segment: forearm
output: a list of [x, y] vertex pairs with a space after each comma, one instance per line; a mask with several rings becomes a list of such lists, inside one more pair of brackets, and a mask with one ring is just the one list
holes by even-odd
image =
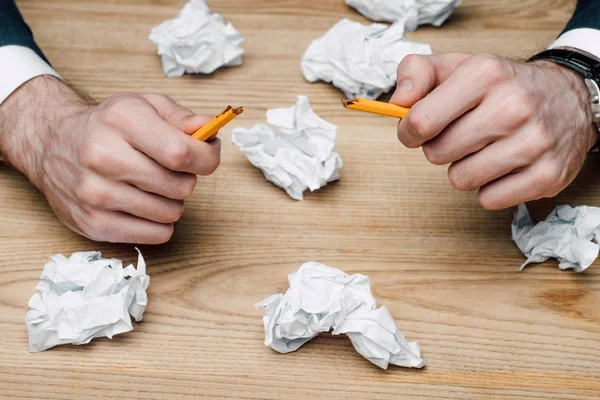
[[35, 160], [44, 153], [36, 150], [42, 146], [42, 139], [50, 135], [62, 113], [69, 111], [60, 109], [64, 102], [70, 102], [72, 97], [67, 86], [51, 76], [60, 77], [49, 64], [46, 58], [34, 40], [32, 32], [19, 11], [14, 0], [0, 0], [0, 158], [9, 163], [28, 176], [32, 181], [38, 179], [30, 169]]
[[25, 175], [39, 188], [43, 178], [40, 174], [40, 169], [47, 154], [47, 145], [57, 136], [72, 117], [77, 115], [87, 108], [88, 102], [68, 86], [57, 78], [46, 75], [29, 80], [10, 95], [0, 106], [0, 153], [4, 159]]

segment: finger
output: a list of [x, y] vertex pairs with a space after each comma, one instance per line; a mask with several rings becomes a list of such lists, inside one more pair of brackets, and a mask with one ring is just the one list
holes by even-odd
[[452, 122], [465, 113], [479, 105], [485, 96], [494, 86], [503, 81], [510, 78], [512, 71], [509, 63], [490, 55], [475, 55], [459, 64], [445, 80], [425, 97], [414, 105], [404, 119], [400, 121], [398, 128], [398, 137], [403, 144], [410, 148], [415, 148], [420, 146], [425, 142], [435, 137]]
[[172, 223], [164, 224], [154, 222], [117, 211], [95, 211], [88, 214], [86, 219], [88, 226], [84, 231], [84, 235], [92, 240], [119, 243], [150, 244], [161, 244], [169, 241], [173, 234], [174, 230], [174, 226]]
[[432, 90], [447, 78], [458, 64], [470, 56], [458, 53], [443, 53], [445, 54], [427, 55], [409, 55], [405, 57], [398, 66], [397, 75], [397, 87], [395, 92], [389, 102], [406, 107], [410, 107], [419, 100], [426, 96]]
[[520, 98], [521, 94], [507, 87], [506, 90], [495, 90], [491, 95], [487, 96], [476, 109], [468, 111], [449, 125], [436, 137], [424, 143], [422, 147], [427, 159], [433, 164], [440, 165], [452, 163], [480, 150], [492, 143], [506, 137], [522, 127], [529, 119], [532, 106], [526, 103]]
[[481, 150], [452, 164], [448, 170], [448, 176], [450, 181], [457, 190], [466, 191], [476, 190], [488, 183], [508, 174], [516, 169], [525, 167], [533, 163], [545, 149], [536, 149], [535, 144], [531, 145], [529, 143], [528, 135], [524, 134], [519, 134], [493, 143]]
[[481, 120], [479, 114], [474, 111], [470, 111], [452, 123], [436, 137], [426, 142], [422, 146], [423, 152], [427, 160], [434, 165], [443, 165], [458, 161], [470, 154], [480, 150], [486, 146], [499, 138], [499, 130], [497, 126], [487, 130], [487, 126], [481, 126], [486, 122]]
[[171, 199], [182, 200], [189, 198], [193, 193], [198, 177], [194, 174], [169, 170], [148, 156], [132, 147], [120, 138], [114, 140], [107, 134], [104, 142], [87, 153], [84, 161], [89, 168], [109, 180], [121, 182], [130, 184], [146, 192], [154, 193]]
[[133, 186], [123, 183], [108, 182], [105, 178], [97, 175], [93, 175], [88, 177], [80, 186], [77, 190], [78, 197], [84, 209], [89, 210], [98, 209], [116, 211], [121, 211], [142, 218], [152, 221], [162, 223], [170, 223], [178, 221], [183, 213], [184, 203], [182, 200], [174, 200], [151, 193], [145, 192]]
[[538, 162], [523, 169], [516, 173], [508, 175], [481, 188], [478, 194], [478, 199], [480, 203], [485, 209], [494, 210], [498, 210], [510, 207], [522, 203], [556, 195], [559, 191], [557, 186], [559, 181], [560, 170], [547, 163], [542, 162]]
[[197, 115], [192, 111], [178, 104], [168, 96], [163, 94], [142, 94], [141, 96], [150, 102], [158, 112], [159, 116], [172, 125], [189, 135], [193, 134], [198, 129], [204, 125], [212, 119], [212, 117], [205, 115]]
[[114, 189], [112, 201], [108, 208], [117, 211], [121, 211], [141, 218], [160, 223], [172, 223], [178, 221], [182, 216], [184, 209], [184, 201], [171, 199], [151, 193], [145, 192], [133, 186], [125, 184], [121, 184]]
[[183, 131], [168, 123], [159, 116], [157, 111], [147, 100], [139, 98], [124, 97], [111, 101], [105, 106], [103, 120], [108, 125], [124, 133], [127, 140], [133, 147], [142, 152], [170, 170], [191, 173], [199, 175], [209, 175], [218, 167], [220, 160], [220, 142], [217, 138], [209, 143], [200, 141], [190, 136], [186, 135]]

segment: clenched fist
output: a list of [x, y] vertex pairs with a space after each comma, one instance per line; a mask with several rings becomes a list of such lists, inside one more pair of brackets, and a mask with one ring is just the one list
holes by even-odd
[[451, 164], [448, 170], [449, 179], [456, 189], [470, 191], [478, 190], [479, 203], [486, 209], [502, 209], [527, 201], [554, 196], [571, 183], [582, 167], [586, 154], [598, 140], [598, 132], [592, 121], [588, 91], [581, 76], [570, 70], [549, 62], [517, 63], [491, 55], [440, 54], [428, 56], [413, 55], [405, 58], [398, 67], [398, 87], [390, 102], [413, 108], [398, 125], [398, 138], [406, 146], [412, 148], [422, 147], [427, 160], [436, 165]]
[[188, 135], [208, 121], [211, 117], [199, 116], [178, 105], [167, 96], [157, 94], [139, 95], [131, 93], [120, 94], [93, 106], [59, 80], [52, 77], [40, 77], [31, 80], [10, 96], [0, 107], [0, 148], [9, 162], [22, 172], [43, 192], [59, 219], [71, 229], [91, 239], [100, 241], [156, 244], [168, 241], [173, 233], [173, 223], [181, 217], [184, 207], [184, 200], [192, 196], [198, 175], [208, 175], [215, 171], [220, 161], [220, 140], [216, 138], [208, 142], [201, 142]]

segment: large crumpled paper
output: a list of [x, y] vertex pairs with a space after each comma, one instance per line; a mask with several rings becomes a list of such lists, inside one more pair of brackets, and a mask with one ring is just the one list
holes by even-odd
[[231, 142], [238, 147], [255, 167], [261, 169], [266, 179], [285, 190], [289, 196], [296, 200], [303, 200], [303, 192], [308, 189], [314, 191], [339, 178], [339, 170], [343, 165], [341, 157], [333, 150], [335, 143], [337, 127], [319, 117], [312, 109], [306, 96], [298, 96], [296, 104], [292, 108], [271, 109], [266, 112], [267, 121], [275, 130], [264, 124], [256, 124], [251, 129], [239, 128], [232, 129]]
[[191, 74], [196, 73], [209, 74], [221, 67], [241, 66], [244, 51], [239, 45], [244, 41], [244, 37], [235, 29], [231, 23], [225, 24], [223, 20], [219, 14], [213, 14], [203, 0], [190, 0], [183, 8], [176, 18], [164, 22], [152, 29], [149, 38], [158, 48], [158, 53], [161, 57], [164, 72], [166, 76], [171, 77], [181, 76], [185, 73]]
[[431, 54], [430, 45], [411, 42], [404, 39], [405, 26], [403, 22], [399, 22], [389, 27], [383, 24], [373, 24], [369, 26], [346, 19], [342, 19], [320, 38], [313, 41], [306, 51], [301, 62], [301, 67], [306, 80], [312, 83], [320, 80], [331, 83], [343, 91], [348, 98], [359, 97], [375, 99], [392, 88], [396, 82], [397, 67], [404, 57], [410, 54]]
[[29, 338], [29, 348], [31, 352], [40, 352], [61, 344], [86, 344], [96, 337], [110, 337], [133, 329], [130, 315], [137, 321], [141, 321], [148, 301], [146, 291], [150, 279], [146, 272], [146, 265], [141, 253], [139, 253], [137, 270], [132, 264], [123, 269], [122, 261], [117, 259], [103, 259], [100, 252], [74, 252], [68, 259], [60, 254], [51, 257], [51, 261], [45, 265], [35, 293], [29, 301], [30, 310], [26, 316]]
[[571, 207], [567, 205], [556, 207], [545, 220], [534, 225], [524, 204], [520, 204], [512, 222], [512, 238], [527, 259], [521, 266], [521, 270], [530, 263], [541, 263], [552, 257], [557, 259], [561, 270], [572, 268], [575, 272], [583, 272], [595, 261], [598, 256], [600, 248], [600, 208], [587, 206]]
[[463, 0], [346, 0], [346, 4], [350, 5], [363, 15], [368, 18], [374, 21], [389, 22], [394, 22], [403, 21], [406, 25], [406, 31], [413, 31], [418, 25], [430, 24], [438, 27], [442, 25], [452, 13], [454, 9], [460, 5]]
[[316, 262], [307, 262], [297, 272], [289, 275], [289, 288], [285, 294], [272, 295], [254, 306], [266, 308], [263, 319], [265, 330], [265, 344], [281, 353], [293, 352], [320, 333], [332, 330], [334, 335], [344, 333], [348, 336], [356, 350], [364, 357], [381, 368], [386, 369], [390, 363], [398, 366], [420, 368], [426, 365], [420, 357], [420, 348], [416, 342], [407, 342], [386, 307], [377, 308], [376, 300], [371, 293], [369, 277], [360, 274], [348, 275], [342, 271]]

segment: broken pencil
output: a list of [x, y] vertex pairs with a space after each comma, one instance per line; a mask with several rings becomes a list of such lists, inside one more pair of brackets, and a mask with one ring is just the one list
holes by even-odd
[[393, 104], [360, 98], [355, 98], [347, 100], [342, 99], [342, 103], [345, 108], [355, 110], [377, 114], [400, 118], [404, 118], [410, 109], [405, 107], [400, 106]]
[[235, 108], [228, 106], [214, 118], [206, 124], [193, 133], [192, 137], [193, 137], [201, 141], [205, 141], [213, 136], [222, 128], [230, 122], [236, 117], [244, 111], [242, 107]]

